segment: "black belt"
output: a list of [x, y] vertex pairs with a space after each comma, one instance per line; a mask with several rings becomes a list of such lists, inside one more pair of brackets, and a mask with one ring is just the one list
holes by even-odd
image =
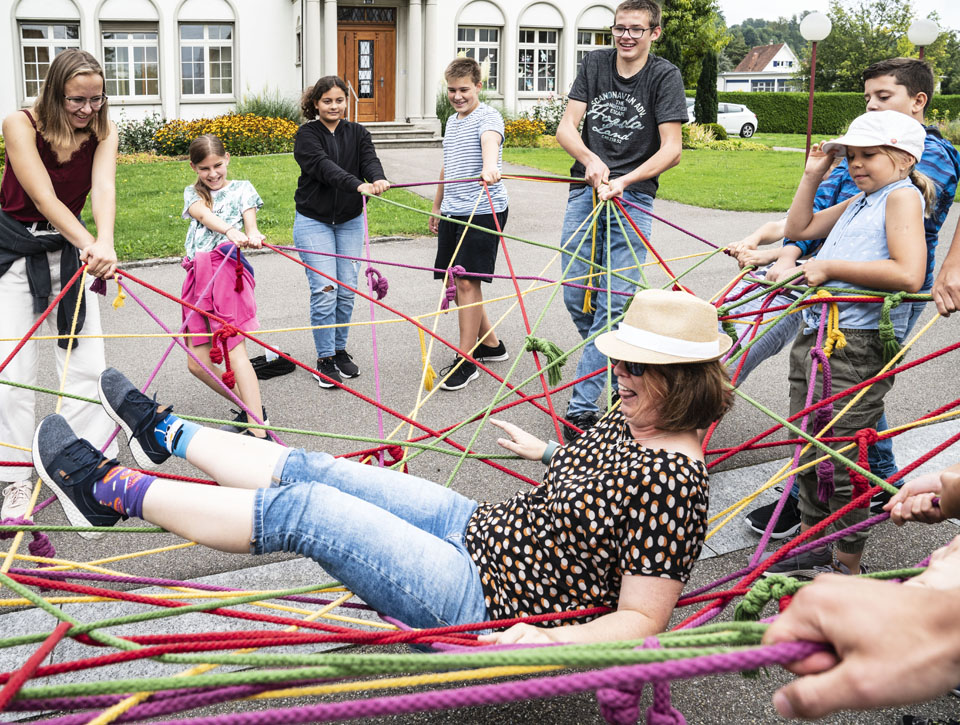
[[59, 230], [48, 221], [44, 220], [33, 222], [23, 221], [19, 222], [32, 234], [59, 234]]

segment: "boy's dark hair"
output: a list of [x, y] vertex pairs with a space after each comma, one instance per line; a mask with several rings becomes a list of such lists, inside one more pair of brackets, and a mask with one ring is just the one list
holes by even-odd
[[899, 57], [880, 61], [871, 65], [862, 72], [862, 79], [864, 83], [868, 80], [887, 75], [893, 76], [897, 84], [904, 85], [910, 97], [915, 97], [921, 92], [925, 93], [927, 99], [924, 108], [925, 113], [932, 99], [934, 92], [934, 78], [932, 70], [925, 60]]
[[616, 7], [614, 18], [621, 12], [634, 11], [642, 11], [647, 13], [649, 17], [650, 27], [660, 27], [662, 18], [661, 15], [661, 6], [653, 0], [625, 0]]
[[469, 77], [474, 85], [480, 84], [482, 76], [480, 64], [474, 59], [467, 57], [457, 57], [445, 68], [444, 77], [447, 81], [465, 77]]
[[349, 99], [349, 93], [348, 86], [339, 76], [333, 75], [321, 77], [313, 86], [305, 90], [301, 98], [300, 105], [302, 114], [306, 119], [311, 120], [316, 119], [318, 115], [316, 107], [316, 102], [327, 92], [335, 87], [340, 88]]

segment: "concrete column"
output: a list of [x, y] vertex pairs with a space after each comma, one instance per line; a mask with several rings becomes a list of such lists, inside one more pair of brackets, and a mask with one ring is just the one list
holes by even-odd
[[303, 46], [303, 56], [302, 61], [304, 68], [304, 80], [305, 86], [310, 86], [322, 75], [321, 32], [322, 28], [321, 19], [320, 0], [306, 0], [304, 16], [301, 20], [302, 26], [301, 30]]
[[439, 82], [439, 78], [442, 71], [438, 57], [439, 37], [437, 0], [425, 0], [425, 57], [423, 79], [423, 117], [429, 119], [436, 119], [436, 111], [435, 96]]
[[424, 84], [423, 61], [423, 21], [421, 0], [409, 0], [408, 24], [406, 36], [407, 41], [406, 84], [407, 91], [406, 114], [410, 121], [416, 121], [422, 118], [423, 88]]
[[518, 106], [517, 100], [518, 36], [518, 27], [515, 19], [505, 12], [505, 17], [500, 46], [501, 50], [500, 67], [500, 91], [503, 96], [504, 108], [511, 113], [516, 113]]
[[569, 22], [565, 19], [564, 27], [558, 30], [560, 35], [559, 39], [558, 75], [555, 94], [567, 92], [574, 81], [577, 69], [576, 62], [576, 28], [574, 24]]
[[323, 66], [319, 75], [336, 75], [338, 68], [337, 0], [325, 0], [324, 5], [323, 32]]

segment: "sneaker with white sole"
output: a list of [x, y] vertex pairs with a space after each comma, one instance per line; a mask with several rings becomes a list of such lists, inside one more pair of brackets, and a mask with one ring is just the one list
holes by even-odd
[[321, 388], [330, 389], [342, 385], [343, 380], [338, 369], [333, 356], [325, 358], [318, 358], [316, 368], [321, 375], [311, 373], [312, 377], [316, 380]]
[[[462, 358], [458, 355], [454, 359], [453, 363], [440, 371], [440, 378], [447, 378], [440, 384], [440, 388], [444, 390], [451, 391], [459, 390], [464, 388], [472, 381], [479, 378], [479, 372], [475, 364]], [[459, 367], [456, 367], [459, 362]]]
[[157, 440], [154, 432], [157, 424], [162, 421], [173, 410], [172, 406], [159, 407], [157, 401], [146, 396], [121, 373], [114, 368], [106, 368], [98, 379], [99, 396], [105, 412], [118, 424], [127, 436], [129, 448], [138, 465], [144, 468], [149, 468], [162, 463], [170, 457], [170, 452]]
[[33, 489], [33, 484], [29, 479], [11, 483], [4, 488], [2, 492], [3, 500], [2, 507], [0, 507], [0, 519], [24, 518], [27, 512]]
[[[112, 467], [119, 465], [115, 459], [108, 459], [86, 440], [79, 439], [62, 416], [56, 414], [45, 417], [36, 429], [33, 442], [33, 465], [43, 481], [56, 495], [67, 518], [72, 526], [84, 527], [88, 526], [105, 527], [112, 526], [123, 517], [116, 511], [98, 502], [93, 495], [93, 485], [104, 477]], [[77, 532], [81, 537], [92, 539], [102, 537], [104, 532]]]
[[334, 363], [341, 376], [345, 378], [353, 378], [359, 376], [360, 372], [359, 367], [354, 363], [351, 355], [344, 350], [336, 350], [334, 356]]
[[[789, 495], [772, 530], [771, 539], [778, 540], [791, 536], [800, 530], [801, 518], [797, 499]], [[772, 503], [759, 507], [750, 512], [744, 519], [747, 526], [756, 533], [762, 535], [770, 521], [778, 502]]]
[[[245, 425], [233, 425], [236, 424], [247, 424], [249, 421], [246, 411], [231, 409], [231, 413], [235, 414], [230, 423], [219, 426], [218, 429], [227, 432], [250, 435], [256, 437], [250, 428]], [[267, 412], [264, 407], [261, 407], [263, 425], [268, 426], [269, 422]]]
[[491, 362], [504, 361], [509, 359], [509, 355], [502, 340], [500, 340], [497, 346], [490, 346], [483, 344], [478, 344], [474, 350], [473, 355], [474, 359], [480, 362]]
[[[831, 567], [834, 561], [832, 547], [824, 545], [800, 554], [790, 554], [765, 570], [764, 575], [773, 574], [781, 574], [789, 576], [800, 576], [808, 578], [812, 578], [823, 572], [823, 567]], [[774, 555], [777, 551], [768, 551], [761, 555], [760, 563], [764, 562]]]

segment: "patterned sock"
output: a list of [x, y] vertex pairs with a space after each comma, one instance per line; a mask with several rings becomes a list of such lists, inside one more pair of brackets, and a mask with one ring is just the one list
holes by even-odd
[[98, 502], [116, 511], [122, 515], [142, 518], [142, 504], [145, 493], [156, 477], [118, 465], [111, 468], [101, 480], [94, 484], [93, 493]]
[[157, 423], [154, 432], [157, 442], [174, 455], [185, 459], [187, 446], [192, 438], [202, 427], [198, 424], [184, 420], [169, 412], [163, 420]]

